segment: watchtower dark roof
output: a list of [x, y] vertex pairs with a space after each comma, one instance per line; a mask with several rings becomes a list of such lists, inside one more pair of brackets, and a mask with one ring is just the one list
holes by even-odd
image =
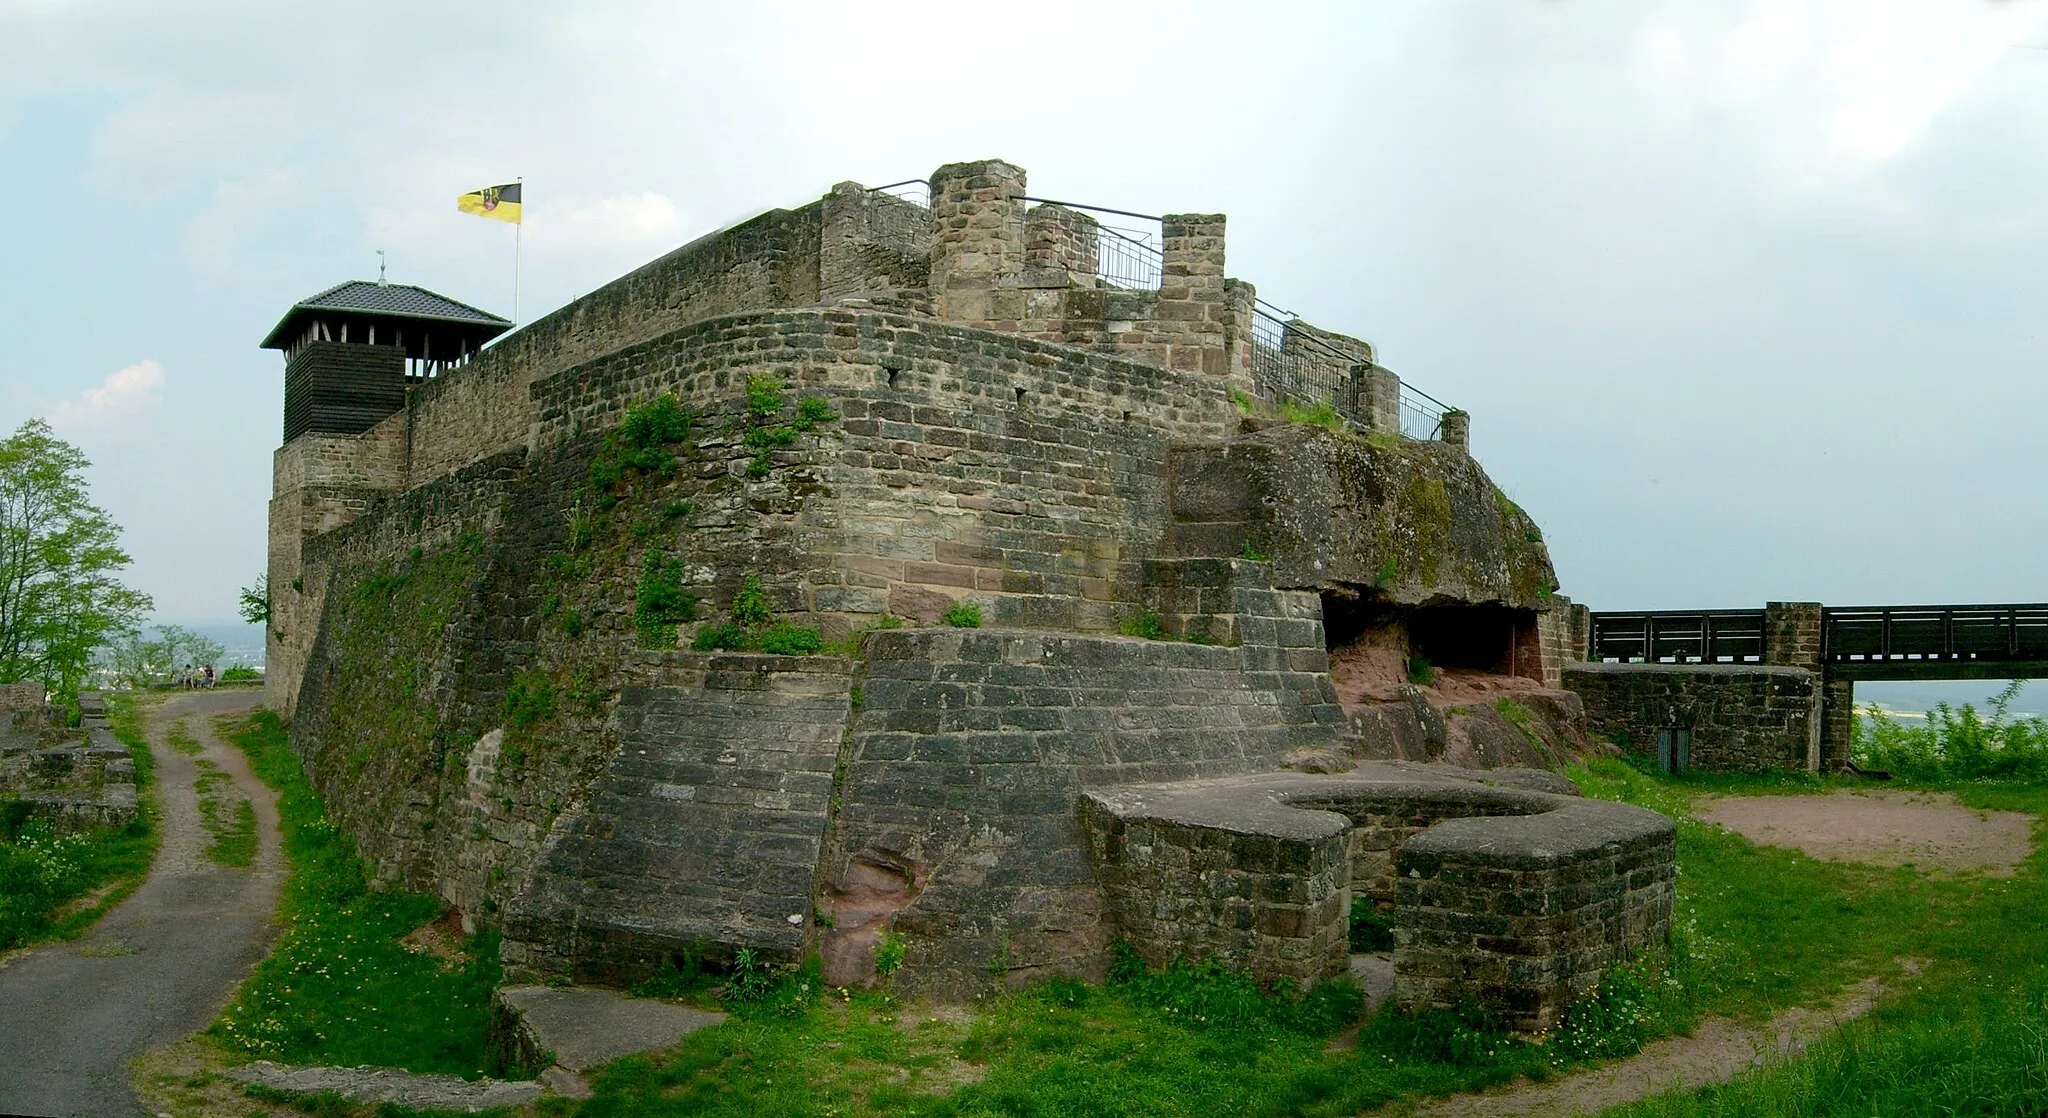
[[449, 359], [471, 352], [512, 327], [511, 321], [414, 285], [349, 280], [293, 305], [261, 343], [261, 348], [292, 349], [316, 322], [325, 326], [328, 334], [340, 338], [343, 325], [359, 331], [358, 340], [368, 340], [373, 328], [384, 334], [383, 345], [403, 345], [409, 357]]

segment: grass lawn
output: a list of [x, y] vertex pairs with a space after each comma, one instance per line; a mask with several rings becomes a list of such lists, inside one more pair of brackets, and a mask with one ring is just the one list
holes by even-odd
[[[1410, 1019], [1386, 1013], [1364, 1023], [1349, 1051], [1329, 1050], [1347, 1023], [1344, 1008], [1313, 999], [1301, 1004], [1259, 998], [1230, 976], [1193, 969], [1170, 975], [1124, 973], [1101, 989], [1059, 981], [991, 999], [973, 1013], [920, 1012], [873, 995], [771, 998], [668, 1053], [617, 1062], [597, 1078], [597, 1098], [567, 1111], [585, 1115], [1240, 1115], [1349, 1114], [1394, 1100], [1469, 1090], [1522, 1075], [1544, 1078], [1599, 1057], [1625, 1055], [1653, 1037], [1686, 1031], [1707, 1014], [1757, 1020], [1788, 1006], [1825, 1000], [1857, 979], [1876, 974], [1901, 995], [1863, 1024], [1783, 1070], [1642, 1114], [2011, 1113], [2011, 1108], [1928, 1110], [1922, 1100], [2025, 1098], [2048, 1076], [2042, 959], [2048, 952], [2048, 896], [2039, 855], [2022, 876], [2004, 879], [1830, 863], [1749, 841], [1682, 816], [1698, 794], [1820, 792], [1832, 783], [1803, 777], [1651, 777], [1615, 760], [1572, 769], [1587, 794], [1635, 802], [1680, 816], [1678, 898], [1672, 951], [1619, 977], [1544, 1045], [1499, 1037], [1478, 1021], [1442, 1014]], [[1966, 788], [1966, 802], [2013, 810], [2048, 812], [2048, 788]], [[1921, 977], [1908, 979], [1899, 958], [1927, 961]], [[1786, 1100], [1774, 1110], [1762, 1106], [1758, 1090]]]
[[237, 992], [208, 1034], [228, 1050], [288, 1063], [342, 1065], [372, 1064], [475, 1077], [489, 1070], [485, 1049], [490, 994], [499, 979], [495, 936], [476, 936], [459, 960], [407, 948], [402, 937], [441, 915], [443, 906], [431, 896], [369, 888], [352, 842], [327, 823], [321, 799], [310, 787], [274, 713], [260, 711], [247, 719], [221, 719], [219, 731], [247, 754], [256, 775], [279, 793], [282, 838], [291, 873], [279, 903], [284, 930], [273, 952]]
[[158, 811], [153, 762], [144, 733], [145, 707], [150, 700], [117, 693], [108, 699], [110, 721], [118, 739], [128, 747], [135, 766], [140, 811], [134, 823], [117, 830], [99, 830], [52, 839], [45, 827], [16, 825], [0, 803], [0, 951], [47, 939], [72, 939], [86, 931], [108, 910], [131, 893], [146, 878], [159, 843]]
[[[1763, 846], [1684, 816], [1699, 795], [1819, 792], [1840, 782], [1804, 777], [1655, 776], [1603, 759], [1570, 771], [1588, 795], [1634, 802], [1679, 816], [1676, 921], [1671, 949], [1622, 971], [1541, 1044], [1506, 1037], [1472, 1014], [1383, 1015], [1357, 1022], [1355, 990], [1333, 983], [1300, 998], [1262, 994], [1241, 977], [1200, 965], [1153, 973], [1123, 962], [1102, 987], [1056, 979], [959, 1007], [906, 1005], [887, 995], [824, 988], [814, 969], [727, 983], [746, 992], [727, 1022], [664, 1052], [617, 1061], [594, 1076], [595, 1098], [543, 1102], [544, 1114], [610, 1115], [1255, 1116], [1351, 1114], [1391, 1102], [1477, 1089], [1524, 1075], [1540, 1079], [1634, 1051], [1647, 1039], [1687, 1031], [1708, 1014], [1758, 1021], [1788, 1006], [1823, 1002], [1868, 975], [1883, 979], [1889, 995], [1877, 1012], [1791, 1062], [1685, 1098], [1651, 1100], [1624, 1112], [1643, 1115], [2028, 1113], [2022, 1104], [2048, 1094], [2048, 864], [2038, 852], [2018, 876], [2003, 878], [1831, 863]], [[374, 1063], [471, 1074], [486, 1066], [481, 1046], [496, 943], [480, 939], [469, 962], [451, 965], [405, 949], [399, 938], [440, 911], [429, 897], [368, 891], [350, 845], [327, 825], [272, 715], [222, 727], [251, 757], [260, 776], [280, 790], [293, 875], [283, 906], [291, 929], [211, 1032], [217, 1041], [248, 1054], [301, 1063]], [[1973, 806], [2048, 813], [2048, 786], [1956, 785]], [[683, 996], [709, 1001], [701, 980]]]

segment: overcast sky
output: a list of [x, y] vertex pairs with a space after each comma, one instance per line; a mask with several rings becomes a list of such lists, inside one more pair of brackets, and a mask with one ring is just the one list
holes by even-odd
[[488, 5], [0, 1], [0, 425], [45, 415], [94, 459], [94, 493], [126, 529], [133, 579], [171, 620], [232, 617], [235, 589], [262, 570], [271, 453], [279, 441], [282, 359], [255, 345], [291, 303], [346, 278], [375, 278], [377, 248], [390, 253], [392, 278], [510, 313], [512, 229], [456, 212], [458, 192], [524, 176], [527, 213], [522, 318], [530, 319], [695, 236], [762, 209], [810, 202], [838, 180], [890, 183], [956, 160], [999, 156], [1028, 168], [1032, 193], [1143, 212], [1227, 211], [1229, 271], [1315, 323], [1370, 338], [1405, 380], [1472, 413], [1474, 454], [1545, 529], [1565, 592], [1598, 608], [2048, 599], [2043, 313], [2048, 275], [2048, 7], [2031, 3], [1561, 2], [1159, 5], [493, 3]]

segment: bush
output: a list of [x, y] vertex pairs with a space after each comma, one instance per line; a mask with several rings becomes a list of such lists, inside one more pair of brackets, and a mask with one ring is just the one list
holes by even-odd
[[693, 640], [692, 649], [699, 651], [732, 650], [745, 650], [748, 636], [740, 626], [729, 623], [700, 627]]
[[772, 616], [772, 609], [757, 575], [748, 575], [733, 600], [732, 613], [734, 621], [743, 626], [750, 627], [766, 624]]
[[1167, 640], [1168, 636], [1158, 615], [1149, 611], [1144, 611], [1125, 617], [1120, 626], [1120, 631], [1124, 636], [1137, 637], [1152, 640]]
[[238, 665], [225, 668], [218, 677], [220, 682], [228, 683], [243, 682], [258, 682], [263, 681], [264, 677], [263, 671], [251, 666]]
[[545, 672], [535, 669], [529, 669], [516, 674], [508, 688], [503, 705], [504, 715], [509, 726], [515, 729], [524, 729], [553, 717], [557, 711], [557, 693], [555, 685]]
[[1422, 657], [1409, 657], [1407, 664], [1407, 673], [1409, 682], [1417, 686], [1428, 686], [1433, 682], [1434, 670], [1430, 661]]
[[2037, 781], [2048, 778], [2048, 721], [2038, 717], [2012, 717], [2009, 710], [2026, 681], [2013, 681], [1991, 702], [1988, 720], [1969, 704], [1957, 710], [1942, 702], [1929, 712], [1925, 725], [1906, 726], [1874, 706], [1852, 728], [1852, 754], [1860, 768], [1890, 771], [1912, 779], [1933, 782], [1992, 779]]
[[1395, 944], [1391, 923], [1378, 911], [1375, 903], [1369, 897], [1353, 896], [1349, 919], [1349, 944], [1352, 952], [1357, 953], [1391, 950]]
[[684, 568], [681, 559], [665, 558], [658, 549], [649, 549], [644, 556], [642, 574], [636, 590], [634, 621], [642, 646], [651, 648], [672, 647], [676, 644], [678, 624], [695, 619], [698, 598], [683, 589]]
[[978, 605], [970, 602], [959, 602], [948, 608], [940, 617], [941, 624], [958, 628], [979, 628], [982, 624], [982, 611]]
[[760, 650], [766, 653], [793, 655], [816, 653], [823, 647], [822, 636], [817, 628], [781, 623], [769, 627], [760, 634], [759, 641]]

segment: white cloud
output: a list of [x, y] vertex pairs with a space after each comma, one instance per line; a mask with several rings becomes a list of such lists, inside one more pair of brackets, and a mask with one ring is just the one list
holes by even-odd
[[295, 207], [304, 208], [310, 204], [302, 192], [303, 176], [297, 168], [274, 168], [249, 178], [221, 181], [216, 185], [210, 205], [190, 221], [186, 228], [186, 246], [194, 264], [204, 274], [217, 277], [227, 274], [234, 263], [238, 246], [247, 236], [262, 229], [278, 215]]
[[646, 192], [635, 194], [621, 194], [582, 204], [573, 198], [564, 200], [559, 218], [548, 214], [544, 208], [528, 211], [530, 233], [536, 240], [562, 252], [609, 251], [621, 249], [653, 249], [672, 245], [687, 228], [687, 221], [672, 200], [660, 193]]
[[101, 433], [122, 428], [138, 415], [161, 402], [160, 390], [166, 379], [160, 365], [154, 359], [146, 359], [122, 368], [106, 377], [100, 386], [86, 389], [77, 399], [60, 401], [51, 410], [51, 421], [54, 426], [68, 431]]
[[1919, 145], [1942, 116], [1982, 90], [1996, 69], [2043, 27], [2048, 5], [1990, 4], [1966, 8], [1936, 0], [1871, 4], [1849, 0], [1790, 5], [1774, 0], [1745, 0], [1729, 7], [1671, 3], [1642, 25], [1636, 47], [1632, 76], [1669, 125], [1714, 135], [1724, 153], [1742, 158], [1734, 176], [1758, 193], [1794, 200], [1839, 193]]

